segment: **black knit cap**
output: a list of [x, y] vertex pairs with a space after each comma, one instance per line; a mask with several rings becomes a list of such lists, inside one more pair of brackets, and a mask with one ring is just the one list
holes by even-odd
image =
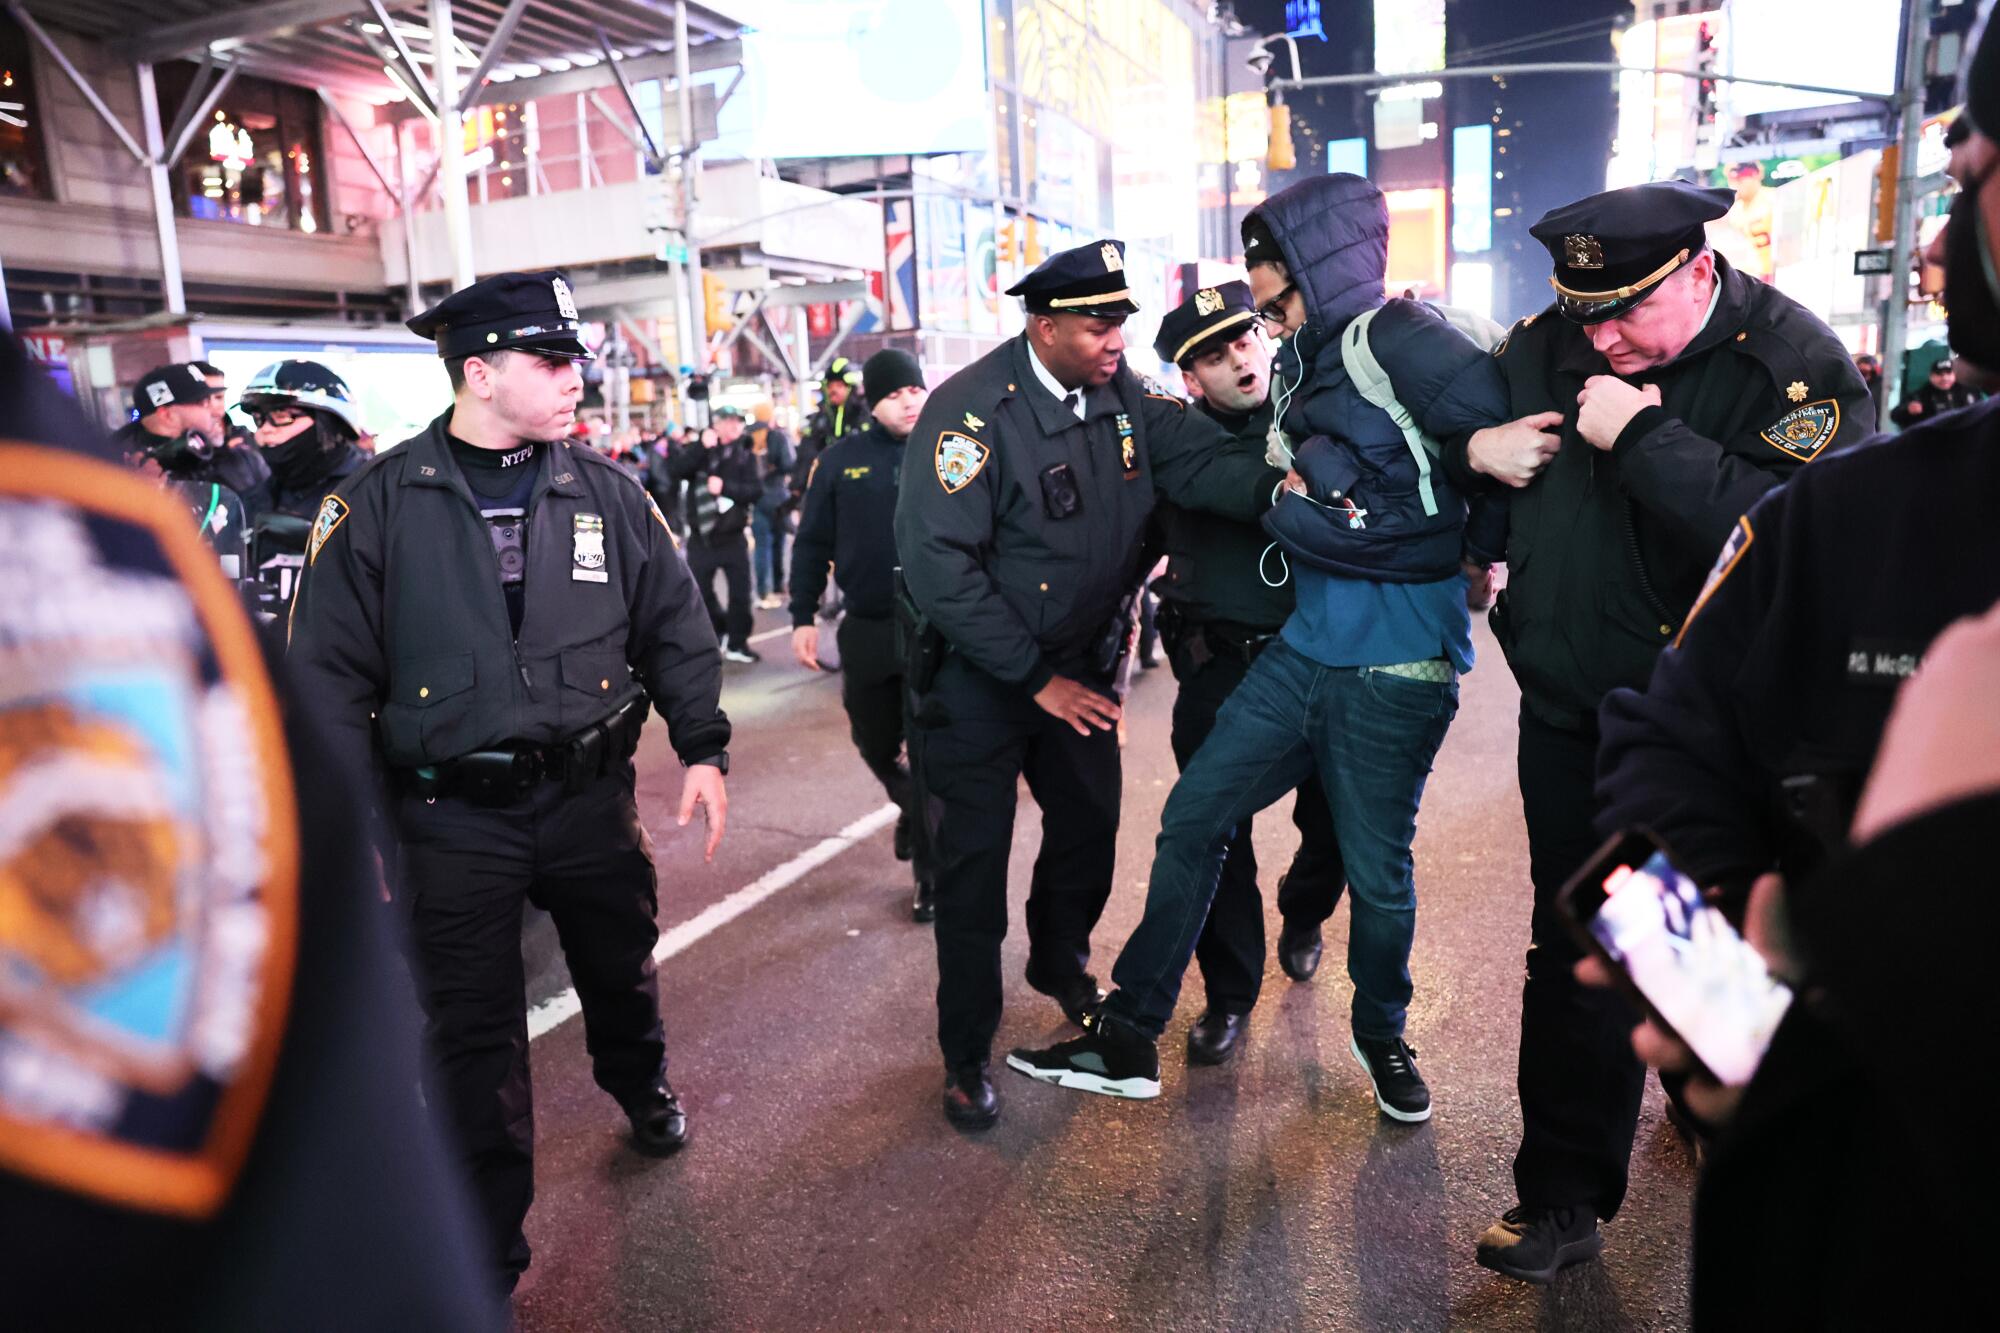
[[896, 348], [883, 348], [868, 358], [863, 368], [863, 389], [866, 400], [871, 404], [880, 404], [891, 394], [908, 387], [925, 387], [924, 375], [916, 358], [906, 351]]

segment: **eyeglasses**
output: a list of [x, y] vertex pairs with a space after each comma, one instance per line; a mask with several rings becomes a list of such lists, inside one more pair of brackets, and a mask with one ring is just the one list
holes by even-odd
[[1290, 296], [1297, 290], [1296, 284], [1288, 282], [1274, 298], [1257, 309], [1256, 318], [1262, 322], [1268, 332], [1275, 334], [1283, 332], [1288, 321], [1285, 305]]
[[269, 425], [283, 427], [294, 423], [305, 415], [303, 411], [291, 408], [248, 408], [247, 414], [255, 425], [260, 426]]

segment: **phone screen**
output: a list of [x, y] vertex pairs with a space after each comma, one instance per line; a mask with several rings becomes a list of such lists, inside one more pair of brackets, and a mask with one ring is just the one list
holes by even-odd
[[1657, 1013], [1720, 1082], [1739, 1086], [1751, 1078], [1792, 999], [1791, 989], [1771, 976], [1762, 957], [1739, 935], [1720, 911], [1706, 902], [1696, 884], [1671, 864], [1665, 852], [1647, 842], [1627, 841], [1632, 856], [1613, 856], [1601, 879], [1602, 901], [1584, 924], [1592, 937], [1625, 973]]

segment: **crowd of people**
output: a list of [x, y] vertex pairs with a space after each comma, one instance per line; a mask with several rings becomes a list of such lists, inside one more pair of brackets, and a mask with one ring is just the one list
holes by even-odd
[[[10, 755], [59, 751], [86, 778], [143, 762], [88, 725], [149, 643], [196, 664], [204, 699], [155, 688], [149, 728], [218, 753], [217, 718], [257, 743], [160, 790], [207, 782], [218, 811], [252, 820], [254, 847], [194, 865], [140, 785], [88, 810], [89, 781], [69, 792], [39, 895], [52, 924], [0, 936], [57, 998], [169, 939], [168, 921], [236, 922], [247, 1016], [181, 1068], [107, 1061], [89, 1033], [4, 1010], [0, 1098], [33, 1087], [29, 1134], [0, 1117], [0, 1219], [46, 1270], [22, 1298], [32, 1323], [94, 1226], [145, 1213], [171, 1256], [245, 1238], [245, 1195], [273, 1254], [275, 1187], [302, 1189], [268, 1153], [343, 1054], [312, 984], [381, 970], [380, 923], [329, 910], [374, 881], [405, 946], [425, 1025], [424, 1093], [446, 1136], [427, 1138], [413, 1041], [331, 1142], [351, 1158], [364, 1126], [388, 1146], [373, 1168], [315, 1186], [370, 1244], [410, 1246], [382, 1287], [438, 1327], [482, 1325], [527, 1267], [534, 1138], [519, 930], [524, 902], [552, 916], [584, 1016], [593, 1072], [648, 1156], [680, 1151], [691, 1125], [668, 1077], [655, 968], [657, 879], [638, 813], [633, 752], [655, 709], [686, 772], [676, 818], [725, 836], [731, 723], [720, 706], [723, 662], [751, 663], [752, 609], [788, 608], [797, 667], [838, 673], [855, 748], [900, 811], [894, 849], [912, 867], [911, 916], [934, 926], [943, 1116], [973, 1134], [1002, 1116], [992, 1070], [1019, 783], [1042, 809], [1026, 907], [1028, 986], [1052, 999], [1077, 1035], [1004, 1061], [1040, 1084], [1125, 1099], [1160, 1095], [1160, 1041], [1191, 962], [1206, 982], [1186, 1060], [1231, 1060], [1260, 993], [1266, 948], [1252, 821], [1289, 795], [1300, 848], [1277, 886], [1279, 967], [1298, 980], [1320, 967], [1325, 920], [1346, 900], [1351, 1051], [1383, 1117], [1421, 1124], [1437, 1102], [1407, 1035], [1419, 893], [1413, 851], [1429, 775], [1474, 665], [1479, 610], [1520, 689], [1517, 773], [1530, 858], [1513, 1204], [1470, 1244], [1480, 1266], [1534, 1284], [1599, 1254], [1623, 1199], [1648, 1063], [1706, 1153], [1695, 1213], [1695, 1324], [1875, 1327], [1961, 1311], [1992, 1156], [1974, 1142], [1988, 1078], [1951, 1056], [1989, 1031], [1994, 1005], [1977, 955], [1993, 916], [1981, 836], [2000, 788], [2000, 408], [1970, 402], [1971, 382], [2000, 380], [2000, 188], [2000, 43], [1983, 41], [1972, 63], [1956, 204], [1940, 245], [1953, 349], [1877, 440], [1866, 373], [1816, 315], [1708, 247], [1732, 194], [1667, 180], [1578, 199], [1539, 220], [1555, 301], [1504, 330], [1452, 308], [1384, 296], [1390, 214], [1370, 181], [1337, 173], [1282, 189], [1242, 220], [1245, 279], [1198, 289], [1164, 316], [1154, 350], [1187, 396], [1133, 373], [1122, 328], [1137, 307], [1115, 238], [1059, 252], [1015, 284], [1025, 331], [935, 386], [907, 351], [832, 361], [801, 437], [727, 407], [668, 437], [575, 438], [587, 345], [563, 274], [490, 276], [408, 321], [444, 361], [453, 401], [420, 435], [375, 454], [341, 377], [309, 359], [275, 362], [237, 396], [203, 361], [144, 375], [115, 446], [167, 493], [153, 510], [96, 462], [72, 415], [9, 356], [9, 435], [70, 446], [81, 479], [23, 465], [0, 474], [0, 559], [134, 608], [115, 636], [67, 629], [57, 601], [12, 604], [5, 642], [36, 686], [9, 705]], [[1635, 1012], [1612, 957], [1591, 950], [1565, 895], [1609, 837], [1653, 834], [1796, 996], [1754, 1075], [1724, 1086], [1656, 1010]], [[1119, 728], [1150, 595], [1177, 690], [1170, 741], [1181, 773], [1164, 806], [1141, 919], [1099, 988], [1090, 939], [1111, 893], [1122, 780]], [[214, 1324], [254, 1325], [284, 1281], [253, 1266], [198, 1298]], [[285, 706], [212, 584], [214, 567], [254, 590]], [[370, 1236], [385, 1199], [423, 1193], [431, 1210]], [[192, 517], [215, 563], [194, 568], [174, 508]], [[292, 777], [370, 798], [292, 802]], [[159, 865], [180, 890], [132, 901]], [[115, 1310], [131, 1288], [103, 1282], [89, 1297]]]

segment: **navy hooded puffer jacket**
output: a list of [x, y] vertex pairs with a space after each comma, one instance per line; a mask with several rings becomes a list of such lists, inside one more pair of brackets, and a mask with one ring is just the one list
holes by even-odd
[[1340, 353], [1340, 335], [1355, 315], [1382, 306], [1369, 328], [1369, 346], [1398, 384], [1420, 383], [1418, 401], [1399, 399], [1424, 431], [1439, 441], [1507, 418], [1508, 394], [1496, 360], [1421, 302], [1384, 299], [1389, 220], [1382, 194], [1363, 177], [1338, 174], [1304, 180], [1274, 195], [1252, 212], [1270, 231], [1305, 302], [1308, 320], [1281, 349], [1274, 367], [1272, 399], [1279, 426], [1298, 444], [1295, 467], [1308, 486], [1310, 498], [1287, 492], [1264, 518], [1265, 528], [1292, 559], [1327, 572], [1388, 582], [1430, 582], [1458, 573], [1462, 553], [1482, 561], [1500, 558], [1491, 522], [1480, 523], [1480, 538], [1466, 551], [1466, 502], [1434, 460], [1429, 477], [1438, 512], [1426, 515], [1418, 486], [1419, 470], [1407, 441], [1387, 413], [1365, 400], [1347, 375]]

